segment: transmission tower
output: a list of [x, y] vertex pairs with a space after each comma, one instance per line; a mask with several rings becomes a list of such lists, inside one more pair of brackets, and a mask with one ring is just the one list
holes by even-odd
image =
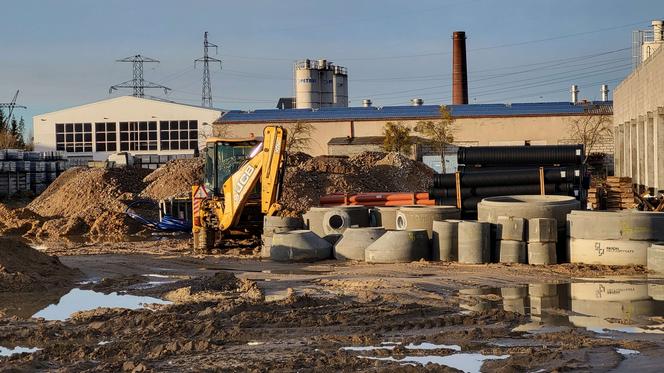
[[[0, 103], [0, 109], [3, 108], [8, 108], [8, 112], [6, 116], [4, 126], [5, 124], [5, 128], [7, 128], [11, 120], [14, 108], [21, 108], [26, 109], [27, 107], [22, 105], [16, 104], [16, 102], [19, 92], [19, 90], [17, 90], [11, 102], [7, 103]], [[0, 125], [2, 124], [4, 123], [0, 123]]]
[[210, 76], [209, 63], [211, 62], [215, 63], [218, 62], [221, 70], [222, 61], [213, 57], [209, 57], [208, 53], [208, 49], [211, 47], [215, 48], [215, 54], [218, 50], [218, 45], [208, 42], [208, 34], [207, 30], [204, 34], [204, 52], [204, 56], [193, 61], [195, 62], [194, 66], [196, 66], [196, 62], [203, 62], [203, 74], [202, 97], [202, 106], [212, 108], [212, 100], [211, 87]]
[[143, 73], [143, 63], [159, 63], [159, 61], [155, 59], [139, 55], [136, 55], [117, 60], [116, 62], [131, 62], [133, 65], [133, 79], [121, 83], [110, 87], [109, 92], [110, 93], [114, 90], [122, 88], [133, 88], [133, 96], [138, 97], [144, 97], [144, 89], [149, 88], [147, 89], [157, 88], [164, 89], [164, 93], [166, 93], [171, 89], [162, 85], [144, 80]]

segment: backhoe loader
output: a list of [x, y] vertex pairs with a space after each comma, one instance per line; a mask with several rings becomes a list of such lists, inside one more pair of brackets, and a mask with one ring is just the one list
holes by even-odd
[[192, 186], [193, 229], [194, 250], [207, 252], [213, 248], [216, 241], [231, 230], [246, 229], [260, 225], [264, 215], [275, 215], [281, 207], [278, 203], [283, 176], [287, 132], [282, 126], [268, 126], [264, 128], [262, 141], [255, 138], [210, 138], [206, 140], [204, 185]]

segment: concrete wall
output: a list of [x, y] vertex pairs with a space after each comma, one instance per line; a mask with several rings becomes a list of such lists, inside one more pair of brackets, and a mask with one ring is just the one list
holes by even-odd
[[641, 64], [614, 90], [614, 104], [615, 168], [615, 174], [621, 176], [632, 177], [634, 183], [658, 190], [664, 190], [664, 49], [660, 48], [649, 58]]
[[[579, 117], [575, 115], [560, 115], [556, 116], [487, 117], [467, 118], [458, 118], [455, 122], [455, 144], [462, 146], [511, 145], [523, 145], [527, 140], [532, 145], [551, 145], [566, 144], [573, 142], [570, 138], [570, 122]], [[386, 120], [368, 120], [366, 121], [348, 121], [310, 122], [313, 126], [311, 149], [308, 152], [314, 156], [328, 153], [327, 143], [332, 137], [361, 136], [381, 136]], [[261, 134], [263, 127], [269, 123], [250, 123], [234, 124], [222, 124], [228, 126], [230, 133], [234, 136], [246, 136], [252, 133]], [[607, 138], [592, 151], [606, 151], [613, 154], [613, 138]], [[403, 120], [402, 123], [412, 126], [416, 124], [418, 120]], [[287, 128], [292, 124], [270, 123], [283, 125]]]
[[[205, 137], [211, 133], [211, 124], [220, 117], [222, 111], [150, 99], [140, 98], [129, 96], [123, 96], [58, 111], [38, 115], [33, 117], [35, 150], [40, 152], [49, 151], [56, 151], [56, 144], [55, 123], [92, 123], [92, 152], [86, 152], [66, 153], [72, 159], [80, 158], [86, 160], [105, 160], [109, 154], [121, 151], [118, 143], [117, 151], [109, 152], [95, 152], [95, 122], [114, 122], [119, 125], [119, 122], [175, 120], [198, 120], [199, 149], [204, 146]], [[163, 155], [192, 154], [194, 150], [163, 150], [159, 148], [155, 151], [132, 151], [133, 154], [158, 154]], [[160, 144], [160, 132], [157, 128], [157, 143]], [[119, 132], [117, 138], [119, 142]]]

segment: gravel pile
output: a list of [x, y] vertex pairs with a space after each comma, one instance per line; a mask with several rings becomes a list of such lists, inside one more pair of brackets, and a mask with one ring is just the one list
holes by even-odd
[[192, 186], [198, 184], [202, 181], [204, 174], [204, 158], [199, 157], [187, 159], [180, 159], [168, 162], [168, 163], [146, 176], [143, 180], [147, 185], [140, 195], [143, 198], [158, 200], [174, 197], [181, 197], [190, 195]]

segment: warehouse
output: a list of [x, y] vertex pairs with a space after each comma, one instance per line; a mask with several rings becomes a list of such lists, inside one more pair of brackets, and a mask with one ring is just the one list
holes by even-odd
[[[411, 106], [363, 107], [240, 111], [228, 111], [216, 123], [224, 126], [234, 136], [246, 136], [252, 133], [260, 133], [265, 125], [276, 123], [286, 125], [297, 122], [306, 122], [313, 125], [310, 147], [307, 151], [312, 155], [333, 154], [339, 155], [345, 153], [340, 149], [346, 137], [348, 145], [347, 154], [358, 153], [360, 144], [366, 144], [366, 150], [375, 150], [380, 143], [378, 136], [382, 136], [384, 125], [388, 122], [399, 122], [411, 126], [422, 120], [437, 120], [440, 116], [438, 105], [418, 105]], [[567, 102], [453, 105], [447, 106], [455, 119], [454, 143], [459, 146], [504, 145], [551, 145], [577, 143], [572, 137], [570, 127], [572, 122], [581, 116], [598, 115], [612, 115], [612, 101], [571, 103]], [[605, 137], [586, 153], [607, 153], [609, 162], [612, 163], [613, 145], [613, 138]], [[427, 152], [419, 151], [416, 158], [426, 160]], [[369, 141], [359, 141], [355, 139], [365, 138]]]
[[33, 117], [35, 150], [40, 152], [59, 151], [65, 152], [72, 164], [85, 164], [91, 160], [106, 160], [109, 154], [125, 152], [141, 156], [156, 165], [176, 157], [191, 156], [203, 145], [204, 137], [212, 132], [210, 124], [222, 115], [221, 110], [177, 103], [151, 98], [142, 98], [131, 96], [120, 96], [79, 106], [43, 114]]

